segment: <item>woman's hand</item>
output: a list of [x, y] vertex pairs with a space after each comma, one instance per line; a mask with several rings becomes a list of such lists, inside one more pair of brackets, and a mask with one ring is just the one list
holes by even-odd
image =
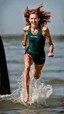
[[26, 44], [25, 46], [24, 41], [22, 41], [22, 47], [25, 51], [26, 49]]
[[52, 52], [49, 52], [48, 55], [48, 57], [53, 57], [54, 56]]

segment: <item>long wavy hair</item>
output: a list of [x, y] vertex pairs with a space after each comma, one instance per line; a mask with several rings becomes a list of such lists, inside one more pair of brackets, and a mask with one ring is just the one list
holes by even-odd
[[50, 12], [47, 12], [39, 9], [43, 7], [43, 4], [40, 4], [37, 8], [29, 10], [27, 6], [26, 10], [25, 8], [24, 15], [26, 23], [26, 25], [29, 25], [30, 27], [29, 16], [32, 14], [37, 14], [40, 19], [39, 24], [40, 26], [44, 25], [43, 26], [49, 22], [50, 22], [50, 16], [51, 18]]

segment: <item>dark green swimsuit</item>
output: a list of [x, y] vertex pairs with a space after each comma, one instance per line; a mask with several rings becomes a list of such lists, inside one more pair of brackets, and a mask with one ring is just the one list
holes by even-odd
[[31, 57], [32, 55], [33, 60], [35, 64], [44, 64], [45, 60], [45, 54], [44, 50], [45, 42], [45, 38], [42, 34], [42, 30], [40, 28], [37, 34], [35, 35], [34, 36], [31, 32], [31, 28], [29, 27], [28, 31], [28, 35], [29, 45], [25, 53], [25, 54], [28, 53]]

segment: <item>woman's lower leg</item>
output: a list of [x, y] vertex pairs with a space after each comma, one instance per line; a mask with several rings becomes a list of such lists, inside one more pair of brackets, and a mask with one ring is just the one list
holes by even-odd
[[29, 81], [30, 83], [29, 71], [27, 68], [25, 71], [24, 69], [24, 83], [25, 95], [24, 102], [27, 102], [29, 99]]

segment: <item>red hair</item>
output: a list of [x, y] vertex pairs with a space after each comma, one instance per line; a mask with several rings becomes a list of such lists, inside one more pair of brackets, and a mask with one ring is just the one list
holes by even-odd
[[26, 25], [30, 25], [29, 18], [30, 15], [35, 13], [36, 14], [37, 14], [40, 19], [40, 25], [44, 25], [48, 23], [49, 21], [50, 23], [50, 16], [51, 18], [50, 12], [47, 12], [39, 9], [44, 6], [42, 4], [37, 7], [37, 8], [29, 10], [27, 6], [26, 10], [25, 8], [24, 15], [26, 23]]

